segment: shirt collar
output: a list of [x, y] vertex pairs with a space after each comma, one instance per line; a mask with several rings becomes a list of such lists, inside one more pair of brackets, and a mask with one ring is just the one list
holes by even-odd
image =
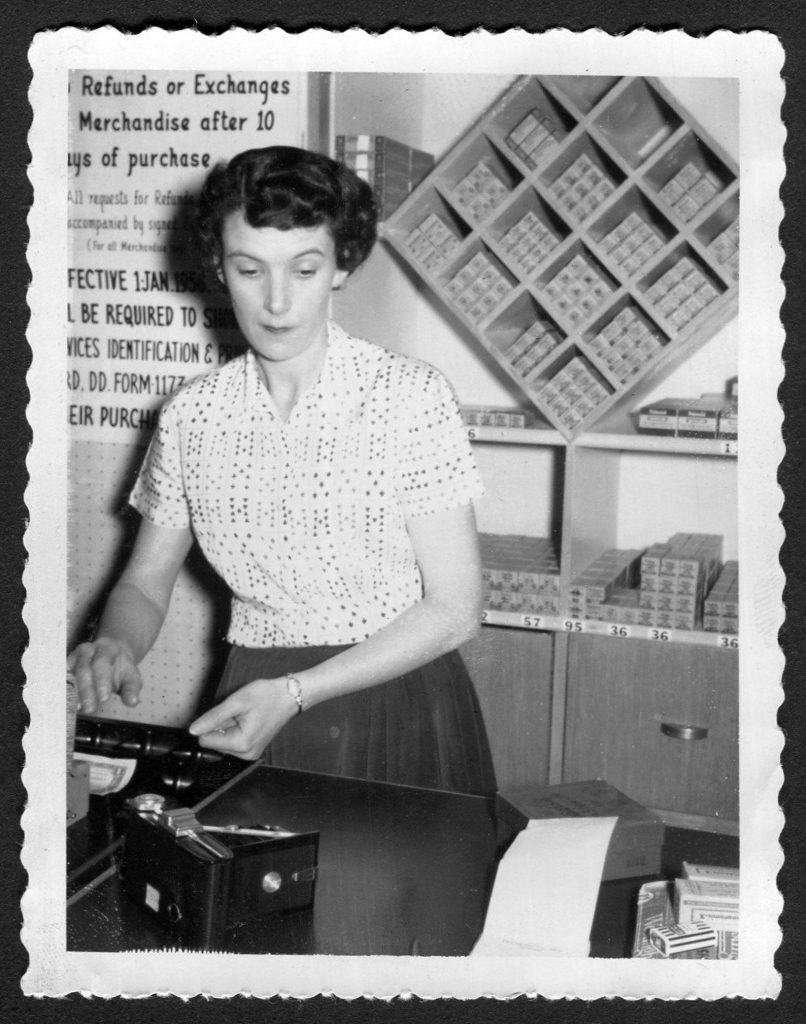
[[[345, 382], [348, 378], [347, 355], [349, 336], [339, 325], [332, 321], [328, 321], [327, 328], [328, 337], [324, 363], [318, 380], [300, 397], [299, 408], [314, 405], [330, 415], [350, 413], [349, 403], [345, 401]], [[259, 370], [254, 352], [249, 348], [245, 355], [245, 406], [248, 411], [261, 410], [275, 415], [262, 375]]]

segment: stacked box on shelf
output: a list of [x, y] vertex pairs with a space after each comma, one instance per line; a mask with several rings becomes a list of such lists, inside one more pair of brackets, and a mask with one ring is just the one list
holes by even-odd
[[543, 287], [543, 293], [570, 324], [575, 326], [595, 312], [612, 294], [613, 288], [611, 283], [590, 258], [580, 252], [561, 268]]
[[435, 159], [433, 155], [382, 135], [360, 134], [336, 135], [335, 158], [352, 169], [372, 187], [377, 201], [379, 219], [385, 220], [433, 168]]
[[687, 222], [691, 220], [721, 191], [722, 185], [718, 176], [708, 171], [703, 174], [694, 163], [689, 162], [676, 172], [659, 191], [660, 197], [682, 221]]
[[477, 163], [467, 175], [459, 181], [452, 191], [458, 207], [476, 221], [482, 220], [489, 212], [499, 206], [506, 198], [510, 190], [483, 160]]
[[560, 140], [566, 134], [564, 129], [554, 118], [537, 108], [533, 108], [507, 135], [505, 140], [507, 144], [530, 169], [536, 168], [539, 161], [555, 148]]
[[728, 434], [731, 430], [729, 423], [732, 411], [735, 428], [735, 409], [723, 395], [703, 395], [696, 399], [681, 403], [678, 409], [677, 426], [677, 436], [692, 438], [715, 439], [720, 436], [720, 421]]
[[708, 247], [716, 262], [727, 271], [734, 281], [738, 279], [739, 271], [739, 223], [738, 218], [712, 240]]
[[549, 539], [515, 535], [502, 535], [482, 533], [480, 537], [484, 606], [491, 610], [549, 615], [559, 615], [559, 564], [553, 542]]
[[538, 398], [544, 403], [549, 415], [568, 431], [572, 430], [579, 426], [611, 393], [603, 380], [585, 359], [580, 356], [575, 356], [553, 376], [538, 393]]
[[425, 270], [432, 272], [446, 261], [450, 255], [461, 243], [461, 239], [436, 212], [432, 212], [405, 237], [404, 246], [409, 255], [423, 266]]
[[726, 562], [714, 585], [705, 597], [703, 613], [703, 627], [705, 631], [736, 634], [739, 628], [738, 577], [738, 561], [732, 560]]
[[723, 439], [734, 440], [738, 438], [737, 405], [736, 400], [720, 395], [702, 395], [699, 399], [673, 398], [662, 398], [640, 408], [636, 418], [636, 426], [639, 432], [659, 435], [709, 439]]
[[528, 211], [503, 235], [500, 245], [525, 274], [530, 274], [560, 243], [560, 237], [542, 222], [540, 218], [532, 211]]
[[647, 261], [663, 247], [664, 241], [663, 237], [643, 219], [637, 211], [633, 211], [602, 238], [599, 244], [602, 250], [609, 255], [610, 259], [630, 275], [643, 268]]
[[639, 599], [638, 591], [633, 588], [624, 588], [618, 587], [601, 606], [600, 614], [596, 617], [609, 622], [628, 624], [637, 624], [640, 616]]
[[652, 545], [644, 553], [641, 559], [639, 624], [668, 629], [693, 630], [699, 627], [702, 619], [703, 599], [721, 570], [723, 538], [719, 535], [678, 533], [666, 542]]
[[503, 408], [484, 406], [462, 406], [460, 410], [463, 422], [467, 426], [484, 426], [514, 429], [523, 429], [531, 426], [535, 420], [535, 415], [532, 410]]
[[560, 211], [577, 223], [583, 221], [599, 207], [614, 191], [615, 186], [604, 169], [583, 153], [551, 183], [550, 192], [557, 201]]
[[695, 318], [718, 298], [719, 292], [692, 259], [684, 256], [663, 274], [646, 292], [647, 301], [676, 329], [680, 330]]
[[476, 323], [485, 318], [513, 288], [511, 283], [485, 252], [479, 251], [446, 283], [446, 291], [453, 304], [459, 309], [472, 321]]
[[663, 343], [659, 332], [648, 318], [639, 310], [630, 306], [625, 306], [589, 340], [588, 345], [594, 354], [607, 368], [621, 384], [626, 383], [659, 351]]
[[538, 368], [543, 362], [563, 341], [563, 337], [552, 321], [537, 315], [532, 324], [522, 332], [510, 346], [505, 350], [504, 355], [514, 371], [523, 381], [530, 384], [536, 379], [535, 375], [539, 372]]
[[626, 603], [620, 604], [625, 596], [624, 592], [633, 589], [637, 578], [642, 551], [634, 549], [608, 549], [601, 554], [580, 574], [572, 581], [569, 592], [568, 614], [573, 618], [603, 620], [607, 618], [605, 611], [613, 596], [617, 594], [620, 600], [613, 606], [626, 607]]
[[718, 439], [734, 440], [738, 439], [738, 398], [729, 396], [720, 412], [718, 426]]

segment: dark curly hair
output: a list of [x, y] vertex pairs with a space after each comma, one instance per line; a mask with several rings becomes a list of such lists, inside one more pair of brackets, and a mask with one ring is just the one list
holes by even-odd
[[280, 230], [327, 225], [334, 240], [337, 269], [353, 272], [369, 257], [377, 234], [377, 210], [371, 187], [347, 167], [321, 154], [291, 146], [274, 146], [246, 151], [217, 166], [209, 173], [200, 195], [197, 210], [197, 230], [205, 269], [211, 281], [217, 282], [220, 265], [222, 230], [225, 218], [239, 210], [252, 227], [272, 227]]

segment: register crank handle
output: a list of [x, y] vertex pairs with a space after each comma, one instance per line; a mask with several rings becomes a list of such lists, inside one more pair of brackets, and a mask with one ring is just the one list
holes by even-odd
[[202, 832], [223, 834], [253, 836], [264, 838], [289, 838], [298, 834], [273, 824], [257, 825], [249, 827], [235, 824], [219, 825], [202, 825], [191, 809], [183, 807], [165, 809], [165, 797], [157, 794], [141, 794], [130, 801], [132, 807], [139, 814], [160, 823], [176, 836], [199, 836]]

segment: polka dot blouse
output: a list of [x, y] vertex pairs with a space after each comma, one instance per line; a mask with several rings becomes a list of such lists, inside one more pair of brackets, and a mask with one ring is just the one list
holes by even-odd
[[167, 528], [191, 527], [206, 557], [230, 587], [233, 597], [228, 641], [250, 647], [355, 643], [365, 639], [422, 597], [422, 581], [406, 528], [406, 519], [446, 511], [480, 497], [482, 486], [451, 388], [439, 371], [420, 361], [352, 337], [331, 322], [325, 361], [319, 380], [303, 393], [285, 423], [277, 414], [251, 352], [185, 386], [166, 403], [130, 501], [151, 522]]

